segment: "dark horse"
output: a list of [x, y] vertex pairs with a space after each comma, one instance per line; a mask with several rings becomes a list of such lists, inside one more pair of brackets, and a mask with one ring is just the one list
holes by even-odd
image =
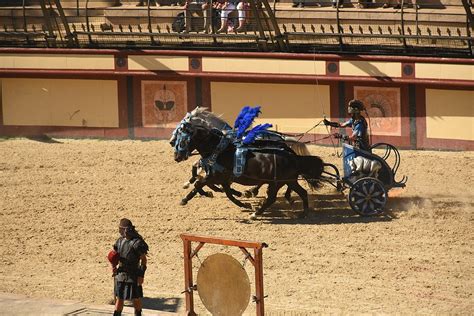
[[[247, 153], [246, 162], [243, 174], [237, 178], [233, 173], [235, 149], [235, 144], [231, 143], [219, 154], [216, 162], [222, 169], [195, 183], [195, 187], [185, 199], [190, 199], [206, 185], [221, 185], [228, 198], [237, 205], [241, 207], [249, 207], [233, 196], [230, 186], [233, 182], [250, 186], [268, 184], [267, 198], [263, 204], [252, 216], [253, 219], [275, 202], [278, 190], [285, 185], [298, 194], [303, 202], [303, 217], [308, 211], [308, 199], [306, 190], [300, 186], [297, 180], [300, 175], [312, 185], [316, 185], [323, 171], [323, 161], [317, 156], [299, 156], [290, 150], [280, 146], [257, 148], [251, 150]], [[213, 154], [224, 135], [221, 130], [216, 129], [207, 121], [205, 116], [191, 115], [180, 123], [174, 134], [171, 142], [175, 147], [175, 161], [179, 162], [187, 159], [194, 150], [198, 151], [202, 158], [206, 158]]]
[[[311, 155], [305, 143], [300, 142], [296, 139], [288, 135], [282, 134], [275, 131], [268, 131], [253, 144], [258, 147], [272, 146], [272, 144], [278, 143], [277, 146], [284, 147], [298, 155], [303, 156], [309, 156]], [[231, 130], [231, 126], [221, 118], [206, 110], [206, 108], [198, 107], [196, 109], [186, 115], [185, 119], [194, 116], [200, 116], [205, 119], [209, 126], [218, 130]], [[187, 188], [197, 180], [202, 179], [205, 175], [205, 171], [201, 164], [201, 158], [195, 161], [192, 167], [192, 175], [188, 182], [184, 183], [183, 188]], [[233, 195], [237, 197], [244, 196], [248, 198], [257, 196], [258, 192], [262, 185], [258, 185], [249, 189], [242, 193], [233, 189], [231, 189]], [[293, 201], [291, 197], [291, 190], [288, 186], [285, 195], [286, 200], [293, 205]], [[202, 196], [213, 197], [212, 192], [207, 192], [202, 189], [198, 189], [198, 193]], [[207, 186], [215, 192], [223, 192], [222, 189], [214, 185], [208, 184]], [[194, 195], [189, 196], [191, 197], [186, 197], [181, 200], [181, 205], [186, 205]], [[174, 146], [175, 133], [174, 132], [170, 143]]]

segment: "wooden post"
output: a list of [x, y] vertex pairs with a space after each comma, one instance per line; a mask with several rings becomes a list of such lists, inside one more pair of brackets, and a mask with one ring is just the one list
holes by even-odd
[[255, 264], [255, 277], [256, 299], [256, 316], [264, 316], [264, 294], [263, 271], [263, 263], [262, 248], [254, 248]]
[[407, 46], [405, 32], [404, 12], [404, 4], [405, 4], [404, 0], [401, 0], [401, 12], [400, 16], [401, 20], [401, 33], [403, 42], [404, 52], [408, 51], [407, 50]]
[[61, 4], [60, 0], [54, 0], [56, 7], [57, 10], [60, 16], [66, 35], [67, 42], [68, 47], [72, 47], [75, 46], [74, 37], [70, 30], [68, 21]]
[[193, 288], [192, 264], [191, 253], [191, 241], [183, 239], [184, 249], [184, 259], [185, 281], [185, 287], [186, 309], [186, 314], [191, 316], [195, 316], [196, 314], [194, 311]]
[[264, 29], [262, 23], [261, 19], [262, 19], [264, 14], [262, 14], [257, 6], [257, 0], [249, 0], [249, 3], [251, 7], [257, 26], [259, 34], [258, 44], [259, 48], [263, 50], [264, 51], [268, 51], [268, 49], [266, 37]]
[[271, 8], [268, 2], [268, 0], [264, 0], [260, 1], [262, 2], [269, 17], [274, 31], [275, 33], [275, 38], [278, 44], [279, 50], [282, 51], [288, 51], [288, 47], [287, 43], [283, 40], [283, 35], [282, 35], [277, 21], [274, 12]]
[[462, 0], [462, 5], [464, 6], [466, 13], [466, 35], [470, 38], [466, 41], [468, 42], [469, 51], [472, 57], [473, 54], [474, 56], [474, 51], [472, 43], [473, 41], [471, 36], [471, 32], [474, 28], [474, 20], [472, 12], [470, 8], [471, 5], [468, 2], [468, 0]]
[[51, 21], [51, 13], [50, 9], [46, 7], [45, 0], [41, 0], [40, 3], [41, 9], [45, 20], [45, 24], [48, 34], [46, 39], [47, 43], [47, 46], [50, 47], [50, 43], [52, 47], [56, 47], [56, 36], [53, 29]]

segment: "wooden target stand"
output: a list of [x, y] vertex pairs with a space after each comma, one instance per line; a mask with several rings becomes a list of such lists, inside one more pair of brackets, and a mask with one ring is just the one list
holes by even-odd
[[[255, 296], [253, 296], [253, 300], [256, 304], [256, 315], [260, 316], [264, 316], [264, 294], [263, 271], [263, 248], [268, 247], [267, 243], [259, 242], [242, 241], [211, 237], [186, 234], [181, 234], [180, 236], [183, 241], [184, 251], [184, 264], [185, 282], [186, 314], [192, 316], [197, 315], [194, 310], [194, 300], [193, 293], [197, 288], [193, 281], [192, 264], [192, 259], [197, 255], [199, 251], [206, 243], [226, 246], [239, 247], [246, 257], [252, 264], [255, 270]], [[197, 242], [199, 243], [193, 251], [192, 247], [192, 242]], [[253, 255], [246, 249], [248, 248], [253, 249], [254, 254]]]

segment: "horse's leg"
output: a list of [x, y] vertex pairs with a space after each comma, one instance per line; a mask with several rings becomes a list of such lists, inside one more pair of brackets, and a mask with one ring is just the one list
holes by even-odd
[[260, 185], [258, 185], [252, 188], [251, 191], [253, 197], [257, 196], [260, 188], [261, 188], [262, 184]]
[[[225, 192], [223, 190], [215, 185], [211, 184], [208, 184], [208, 187], [212, 189], [213, 191], [223, 193], [221, 192]], [[235, 196], [240, 197], [242, 196], [242, 193], [234, 189], [230, 188], [230, 192]], [[212, 192], [208, 192], [207, 195], [207, 196], [212, 197]]]
[[223, 188], [226, 195], [229, 199], [232, 202], [238, 206], [242, 208], [244, 208], [251, 209], [251, 204], [247, 203], [243, 203], [236, 199], [232, 193], [232, 190], [229, 184], [222, 184]]
[[[204, 188], [204, 184], [201, 188], [201, 186], [196, 186], [195, 184], [195, 188], [200, 195], [203, 196], [212, 198], [213, 196], [212, 192], [207, 192], [202, 188]], [[194, 165], [193, 167], [193, 176], [188, 184], [193, 183], [197, 180], [199, 181], [197, 182], [202, 182], [203, 178], [195, 174], [197, 169]], [[208, 185], [209, 187], [212, 185]]]
[[198, 175], [197, 173], [197, 169], [196, 165], [193, 165], [191, 169], [191, 179], [189, 179], [189, 183], [193, 183], [195, 182]]
[[231, 191], [232, 195], [239, 197], [242, 197], [243, 194], [240, 192], [232, 188], [230, 188], [230, 193]]
[[287, 191], [286, 189], [285, 195], [284, 195], [289, 204], [292, 205], [294, 202], [291, 197], [292, 188], [291, 190], [290, 186], [287, 186]]
[[270, 183], [267, 190], [267, 198], [259, 209], [250, 216], [250, 219], [256, 219], [257, 215], [261, 215], [263, 212], [265, 210], [275, 202], [276, 200], [277, 195], [278, 191], [282, 186], [281, 184], [274, 183]]
[[[225, 191], [213, 184], [207, 184], [207, 186], [215, 192], [219, 192], [221, 193]], [[231, 188], [230, 189], [231, 194], [235, 196], [240, 197], [242, 196], [242, 193], [238, 191]], [[199, 191], [200, 194], [212, 198], [213, 196], [212, 192], [207, 192], [203, 190]]]
[[[234, 189], [230, 188], [230, 192], [235, 196], [240, 197], [242, 196], [242, 193]], [[208, 185], [210, 188], [216, 192], [222, 192], [224, 191], [215, 185], [210, 185], [212, 184]]]
[[183, 184], [183, 188], [185, 189], [189, 188], [189, 186], [195, 182], [198, 176], [198, 172], [197, 171], [198, 168], [195, 162], [192, 167], [192, 176], [189, 181]]
[[206, 191], [202, 188], [196, 188], [198, 193], [202, 196], [203, 196], [207, 197], [212, 198], [213, 196], [212, 192], [208, 192]]
[[213, 191], [222, 193], [224, 191], [215, 185], [213, 184], [208, 184], [208, 187], [212, 189]]
[[288, 184], [288, 188], [294, 191], [299, 195], [303, 202], [303, 213], [301, 217], [305, 218], [304, 217], [306, 216], [309, 209], [308, 196], [307, 192], [303, 187], [302, 188], [296, 180], [295, 182], [289, 183]]
[[244, 197], [248, 198], [257, 196], [259, 190], [263, 184], [262, 184], [255, 186], [248, 190], [247, 190], [243, 193]]
[[194, 185], [194, 189], [190, 192], [181, 200], [180, 205], [186, 205], [190, 199], [191, 200], [201, 189], [201, 192], [204, 185], [203, 183], [198, 181]]

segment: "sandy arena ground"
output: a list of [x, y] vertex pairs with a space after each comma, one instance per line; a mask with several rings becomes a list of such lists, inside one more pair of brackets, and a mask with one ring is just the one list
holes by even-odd
[[[24, 139], [0, 140], [0, 216], [1, 224], [0, 291], [39, 297], [77, 300], [95, 303], [108, 303], [112, 296], [112, 281], [106, 255], [117, 237], [117, 222], [122, 217], [129, 217], [150, 245], [149, 264], [145, 282], [145, 307], [173, 311], [184, 311], [182, 243], [179, 234], [184, 232], [238, 239], [267, 242], [270, 246], [264, 250], [264, 278], [268, 314], [295, 315], [322, 313], [457, 314], [474, 314], [474, 252], [473, 245], [474, 229], [474, 152], [401, 151], [402, 160], [399, 175], [407, 175], [409, 179], [406, 190], [392, 191], [386, 216], [362, 219], [350, 209], [345, 198], [328, 186], [311, 193], [310, 202], [313, 209], [307, 219], [296, 219], [291, 207], [282, 198], [261, 220], [248, 221], [249, 212], [241, 210], [232, 204], [220, 193], [213, 198], [196, 198], [184, 207], [178, 205], [185, 192], [181, 185], [189, 178], [191, 161], [177, 164], [173, 160], [172, 150], [166, 141], [120, 141], [59, 139], [57, 144]], [[243, 255], [238, 249], [230, 250], [207, 244], [198, 254], [201, 262], [210, 254], [224, 250], [243, 262]], [[334, 148], [311, 146], [311, 152], [341, 167], [341, 160], [334, 155]], [[245, 267], [253, 281], [252, 265], [246, 262]], [[256, 206], [263, 199], [263, 189], [259, 197], [251, 200]], [[254, 313], [254, 304], [250, 303], [247, 313]], [[197, 297], [198, 312], [205, 313]], [[194, 260], [195, 274], [200, 261]], [[302, 204], [296, 203], [294, 208], [298, 210]]]

